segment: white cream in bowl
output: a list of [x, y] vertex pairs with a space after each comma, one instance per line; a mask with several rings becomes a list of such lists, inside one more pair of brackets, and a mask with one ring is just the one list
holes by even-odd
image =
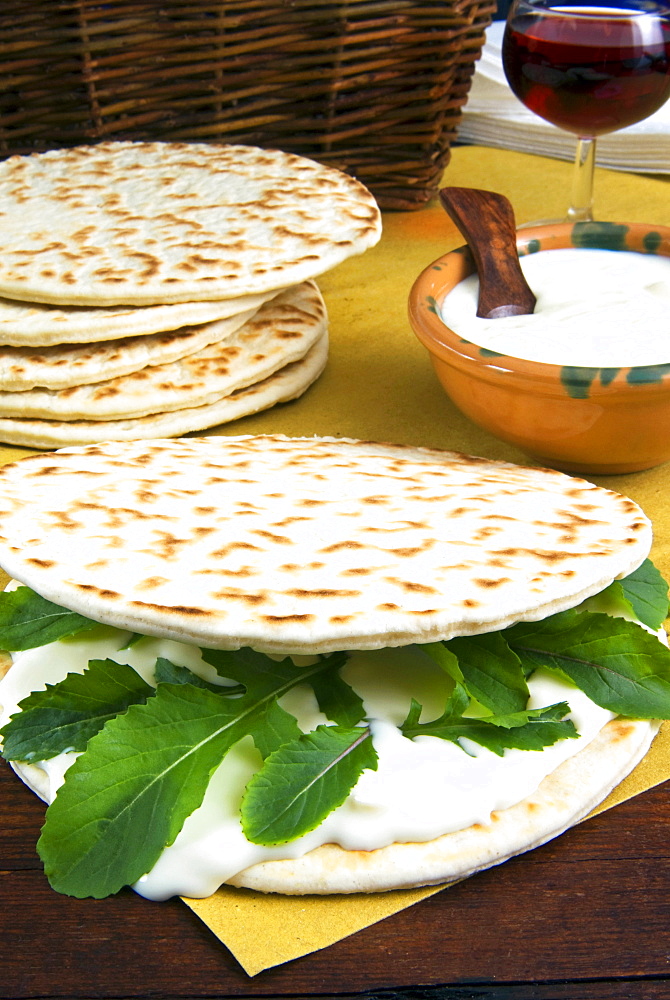
[[439, 312], [442, 321], [462, 338], [490, 351], [528, 360], [566, 366], [603, 368], [647, 366], [670, 363], [670, 257], [627, 251], [567, 248], [531, 253], [520, 258], [522, 270], [538, 301], [533, 314], [484, 320], [476, 315], [479, 283], [476, 275], [470, 276], [456, 286], [440, 303]]

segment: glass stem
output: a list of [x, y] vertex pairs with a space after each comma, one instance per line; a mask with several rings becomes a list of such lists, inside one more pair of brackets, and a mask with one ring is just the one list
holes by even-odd
[[596, 138], [579, 138], [578, 140], [573, 172], [571, 196], [571, 205], [567, 214], [567, 221], [593, 221], [593, 182], [596, 146]]

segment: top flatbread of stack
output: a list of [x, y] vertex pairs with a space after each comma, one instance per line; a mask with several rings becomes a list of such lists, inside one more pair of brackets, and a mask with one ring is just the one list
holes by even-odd
[[77, 305], [155, 304], [232, 298], [284, 287], [313, 277], [375, 244], [380, 236], [380, 213], [372, 195], [356, 180], [336, 170], [292, 154], [244, 146], [221, 146], [195, 143], [111, 142], [9, 158], [0, 164], [0, 296], [28, 301]]
[[637, 567], [649, 552], [651, 525], [634, 502], [585, 481], [550, 470], [525, 468], [434, 450], [325, 438], [303, 439], [263, 436], [116, 443], [67, 449], [7, 466], [0, 471], [0, 562], [8, 573], [57, 603], [92, 618], [148, 635], [159, 635], [214, 648], [249, 646], [272, 652], [308, 653], [402, 645], [499, 629], [516, 620], [535, 620], [574, 605]]

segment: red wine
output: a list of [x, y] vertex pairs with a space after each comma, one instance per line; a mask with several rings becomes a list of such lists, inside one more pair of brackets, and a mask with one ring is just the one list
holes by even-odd
[[522, 13], [508, 25], [503, 42], [503, 63], [511, 89], [530, 110], [555, 125], [584, 137], [592, 137], [614, 131], [646, 118], [660, 107], [670, 95], [670, 23], [639, 16], [628, 17], [611, 9], [598, 13], [596, 8], [583, 9], [566, 7], [543, 14]]

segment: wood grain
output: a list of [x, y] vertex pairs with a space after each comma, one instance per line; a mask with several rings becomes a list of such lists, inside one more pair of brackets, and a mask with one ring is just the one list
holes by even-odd
[[44, 808], [3, 763], [0, 769], [0, 990], [3, 1000], [72, 998], [202, 998], [245, 997], [340, 998], [363, 994], [367, 1000], [475, 1000], [588, 1000], [669, 997], [670, 870], [667, 831], [670, 818], [670, 782], [586, 822], [540, 849], [470, 879], [325, 950], [250, 979], [206, 927], [179, 900], [153, 904], [128, 891], [103, 901], [70, 899], [51, 892], [34, 851]]

